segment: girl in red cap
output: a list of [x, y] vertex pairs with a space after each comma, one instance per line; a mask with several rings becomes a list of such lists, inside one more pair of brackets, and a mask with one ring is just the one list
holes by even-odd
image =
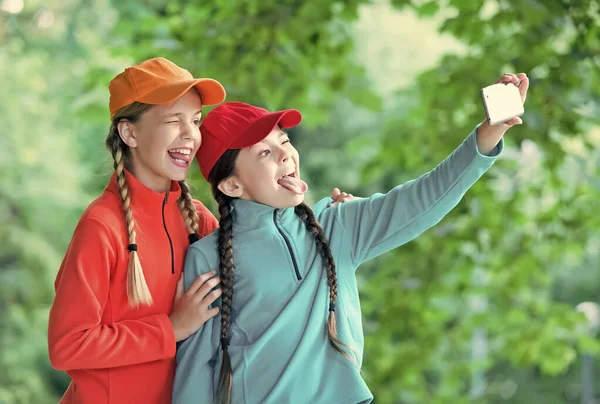
[[[110, 82], [110, 114], [112, 122], [106, 144], [114, 160], [114, 174], [102, 195], [90, 204], [79, 221], [55, 281], [56, 296], [50, 312], [48, 339], [50, 360], [53, 366], [68, 373], [73, 380], [60, 402], [66, 404], [171, 403], [176, 343], [188, 337], [219, 310], [207, 308], [220, 294], [219, 290], [211, 291], [220, 281], [210, 273], [200, 275], [184, 294], [181, 276], [185, 254], [189, 244], [210, 233], [219, 223], [203, 204], [192, 198], [185, 179], [192, 160], [201, 143], [199, 128], [203, 105], [218, 104], [225, 99], [225, 90], [213, 79], [196, 79], [186, 70], [163, 58], [155, 58], [127, 68]], [[337, 200], [343, 202], [349, 199], [344, 193]]]
[[[178, 350], [173, 402], [177, 404], [206, 403], [280, 403], [343, 404], [370, 403], [374, 397], [359, 373], [363, 357], [363, 334], [355, 271], [362, 263], [406, 243], [437, 223], [456, 206], [467, 191], [492, 165], [502, 151], [504, 133], [512, 126], [523, 122], [518, 118], [493, 127], [485, 121], [476, 127], [458, 148], [433, 170], [386, 193], [328, 208], [329, 200], [322, 200], [312, 209], [302, 202], [308, 185], [301, 179], [298, 154], [282, 129], [298, 125], [302, 117], [297, 110], [288, 110], [270, 113], [264, 109], [241, 103], [225, 103], [217, 107], [206, 116], [201, 127], [203, 142], [197, 156], [203, 174], [210, 183], [220, 211], [220, 228], [190, 247], [185, 261], [184, 288], [192, 287], [195, 278], [218, 266], [221, 279], [220, 315], [208, 320], [200, 330], [182, 343]], [[528, 78], [523, 74], [502, 76], [498, 82], [519, 83], [523, 103], [528, 89]]]

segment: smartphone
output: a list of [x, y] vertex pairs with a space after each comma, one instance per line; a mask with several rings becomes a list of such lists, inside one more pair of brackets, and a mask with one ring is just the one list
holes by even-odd
[[514, 83], [497, 83], [481, 89], [481, 94], [487, 118], [490, 125], [497, 125], [523, 115], [524, 111], [523, 103], [520, 94], [519, 89]]

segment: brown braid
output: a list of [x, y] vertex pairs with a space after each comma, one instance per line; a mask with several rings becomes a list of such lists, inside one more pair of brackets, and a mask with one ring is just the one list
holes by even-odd
[[337, 295], [337, 283], [336, 266], [329, 245], [328, 241], [323, 230], [310, 207], [304, 203], [295, 207], [295, 213], [302, 219], [305, 224], [307, 229], [315, 238], [317, 248], [323, 259], [326, 266], [327, 274], [327, 278], [330, 294], [328, 325], [328, 333], [330, 343], [335, 350], [354, 363], [354, 360], [343, 347], [353, 352], [352, 348], [340, 341], [337, 335], [337, 327], [335, 317], [335, 311]]
[[199, 218], [193, 200], [190, 190], [189, 185], [184, 181], [180, 181], [179, 183], [181, 190], [181, 195], [178, 201], [178, 205], [183, 217], [188, 233], [193, 234], [199, 234]]
[[235, 267], [233, 259], [232, 234], [231, 198], [222, 193], [219, 189], [213, 186], [213, 192], [219, 207], [220, 220], [219, 221], [219, 265], [221, 281], [222, 298], [221, 311], [221, 345], [223, 356], [222, 366], [220, 374], [218, 391], [219, 401], [224, 404], [231, 404], [232, 394], [232, 384], [233, 374], [228, 350], [229, 342], [229, 333], [231, 322], [231, 312], [233, 292], [233, 284], [235, 272]]
[[233, 219], [231, 213], [231, 204], [232, 198], [221, 192], [218, 187], [223, 180], [231, 176], [234, 170], [236, 160], [240, 149], [226, 151], [216, 163], [208, 176], [208, 180], [211, 185], [213, 196], [218, 204], [220, 217], [219, 222], [218, 248], [219, 254], [219, 267], [221, 282], [221, 334], [222, 361], [217, 394], [217, 402], [224, 404], [230, 404], [232, 400], [233, 378], [233, 372], [228, 350], [229, 344], [229, 333], [232, 319], [231, 308], [232, 310], [233, 287], [235, 272], [232, 241], [233, 235]]

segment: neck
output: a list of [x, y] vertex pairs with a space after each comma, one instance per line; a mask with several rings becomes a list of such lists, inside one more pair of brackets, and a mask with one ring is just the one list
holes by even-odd
[[145, 170], [137, 166], [137, 164], [133, 163], [129, 172], [141, 183], [148, 188], [156, 192], [163, 193], [169, 191], [171, 188], [172, 180], [168, 178], [161, 177], [147, 170]]

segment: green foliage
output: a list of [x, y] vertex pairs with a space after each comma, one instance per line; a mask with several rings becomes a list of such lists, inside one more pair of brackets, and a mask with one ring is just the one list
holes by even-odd
[[[46, 323], [54, 276], [80, 213], [106, 183], [112, 165], [102, 143], [108, 131], [107, 83], [123, 66], [154, 56], [166, 56], [198, 76], [213, 77], [225, 84], [229, 99], [255, 103], [270, 108], [298, 108], [304, 115], [303, 125], [290, 133], [303, 156], [303, 175], [313, 188], [312, 199], [323, 197], [335, 185], [360, 196], [384, 190], [428, 171], [449, 154], [484, 117], [478, 91], [506, 71], [527, 72], [532, 82], [523, 124], [507, 134], [505, 155], [469, 192], [462, 203], [440, 224], [407, 245], [358, 270], [366, 335], [365, 376], [379, 403], [548, 402], [578, 401], [580, 352], [600, 357], [600, 343], [583, 330], [584, 318], [573, 309], [581, 301], [598, 301], [600, 222], [592, 203], [599, 199], [600, 117], [599, 15], [594, 0], [570, 2], [450, 0], [446, 2], [390, 0], [395, 7], [422, 17], [445, 16], [439, 28], [469, 46], [463, 54], [448, 54], [389, 101], [375, 92], [354, 50], [353, 24], [369, 1], [225, 1], [201, 2], [154, 0], [135, 2], [30, 0], [18, 15], [0, 14], [0, 84], [10, 100], [0, 104], [4, 134], [0, 140], [0, 310], [0, 403], [56, 403], [69, 380], [63, 373], [52, 370], [47, 360]], [[195, 196], [215, 208], [207, 188], [195, 166], [191, 175]], [[51, 9], [55, 23], [47, 28], [41, 19]]]
[[[591, 10], [592, 3], [554, 8], [537, 3], [503, 2], [497, 12], [481, 19], [483, 2], [450, 2], [457, 13], [443, 22], [440, 28], [472, 46], [466, 55], [446, 55], [436, 68], [421, 74], [414, 85], [400, 94], [417, 100], [407, 111], [389, 122], [379, 141], [378, 153], [365, 166], [364, 181], [377, 181], [386, 189], [400, 180], [412, 179], [447, 155], [483, 117], [477, 91], [505, 72], [527, 72], [532, 82], [523, 125], [511, 130], [507, 136], [505, 157], [468, 193], [464, 201], [438, 226], [409, 245], [390, 255], [369, 275], [364, 287], [364, 312], [374, 328], [368, 340], [366, 372], [374, 381], [376, 395], [384, 402], [442, 402], [467, 393], [468, 380], [475, 370], [488, 371], [490, 379], [511, 380], [511, 373], [498, 370], [507, 361], [517, 367], [535, 367], [548, 378], [566, 373], [577, 357], [577, 348], [596, 355], [600, 344], [577, 328], [584, 319], [573, 310], [579, 299], [597, 301], [597, 293], [579, 294], [589, 276], [598, 286], [597, 216], [590, 206], [600, 195], [597, 183], [600, 67], [593, 55], [598, 54], [597, 26], [590, 25], [585, 10]], [[486, 331], [487, 352], [482, 363], [470, 360], [474, 330]], [[494, 381], [485, 396], [490, 400], [501, 399], [503, 391], [494, 390]], [[521, 391], [536, 381], [531, 377], [510, 400], [520, 403]], [[556, 293], [563, 281], [571, 285], [571, 293]], [[555, 401], [565, 393], [558, 390], [546, 399]], [[426, 4], [416, 7], [422, 14]]]

